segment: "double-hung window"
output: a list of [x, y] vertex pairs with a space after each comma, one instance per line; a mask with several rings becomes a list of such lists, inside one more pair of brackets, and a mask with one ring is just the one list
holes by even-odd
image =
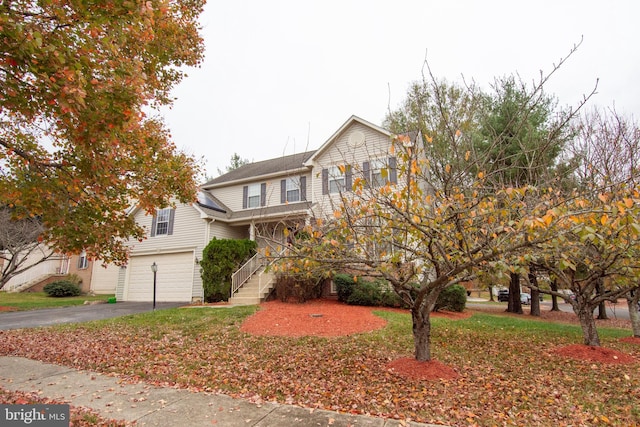
[[247, 197], [246, 204], [247, 208], [255, 208], [261, 206], [261, 184], [252, 184], [248, 186], [247, 193]]
[[155, 228], [155, 236], [162, 235], [169, 235], [169, 230], [170, 216], [172, 209], [170, 208], [165, 208], [157, 211], [157, 214]]
[[88, 267], [88, 259], [87, 255], [85, 251], [82, 251], [80, 255], [79, 255], [77, 267], [79, 269], [87, 269]]
[[284, 204], [287, 203], [306, 201], [306, 176], [297, 176], [295, 177], [288, 177], [280, 181], [280, 202]]
[[252, 209], [264, 206], [266, 206], [266, 183], [262, 182], [264, 183], [260, 183], [245, 185], [243, 188], [242, 209]]
[[388, 183], [397, 184], [396, 157], [390, 157], [382, 159], [384, 158], [373, 159], [369, 161], [365, 161], [363, 164], [363, 172], [364, 178], [367, 182], [368, 185], [374, 188], [383, 186]]
[[300, 180], [297, 178], [286, 178], [286, 202], [295, 202], [300, 201]]
[[336, 165], [328, 168], [322, 169], [322, 194], [326, 195], [329, 194], [333, 194], [352, 190], [352, 171], [350, 165]]
[[339, 193], [345, 189], [345, 171], [344, 167], [335, 166], [331, 166], [328, 170], [328, 183], [329, 193]]
[[386, 162], [381, 159], [375, 159], [370, 162], [371, 178], [371, 187], [380, 187], [385, 185], [389, 180], [389, 173]]

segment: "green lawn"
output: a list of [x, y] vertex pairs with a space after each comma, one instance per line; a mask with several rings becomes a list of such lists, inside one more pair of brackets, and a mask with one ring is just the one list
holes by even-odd
[[[598, 425], [630, 426], [640, 424], [640, 370], [637, 365], [603, 364], [568, 359], [553, 354], [555, 347], [581, 343], [581, 333], [578, 325], [553, 323], [531, 318], [478, 313], [465, 320], [433, 319], [433, 358], [453, 368], [460, 375], [455, 380], [415, 381], [402, 379], [386, 368], [387, 363], [399, 357], [412, 357], [411, 315], [386, 311], [374, 311], [389, 322], [385, 328], [373, 332], [334, 338], [303, 337], [299, 338], [253, 336], [240, 331], [241, 322], [255, 311], [256, 307], [207, 309], [187, 308], [164, 310], [82, 324], [0, 332], [0, 353], [21, 356], [143, 380], [164, 386], [175, 385], [196, 391], [221, 392], [235, 397], [291, 403], [303, 406], [416, 420], [454, 426], [516, 425], [521, 426]], [[640, 345], [619, 341], [631, 335], [628, 329], [602, 328], [600, 332], [603, 346], [631, 355], [640, 361]]]
[[10, 307], [20, 311], [37, 309], [61, 307], [67, 306], [82, 305], [86, 301], [106, 301], [110, 297], [115, 295], [101, 295], [93, 296], [83, 295], [75, 297], [59, 297], [61, 298], [49, 297], [45, 292], [21, 293], [16, 293], [0, 292], [0, 307]]

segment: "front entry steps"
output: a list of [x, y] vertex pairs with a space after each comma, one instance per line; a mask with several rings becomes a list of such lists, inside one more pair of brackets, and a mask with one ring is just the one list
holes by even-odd
[[241, 288], [229, 299], [229, 303], [233, 305], [253, 305], [258, 304], [263, 301], [273, 288], [274, 278], [272, 274], [268, 273], [261, 269], [251, 276], [252, 277], [243, 284]]

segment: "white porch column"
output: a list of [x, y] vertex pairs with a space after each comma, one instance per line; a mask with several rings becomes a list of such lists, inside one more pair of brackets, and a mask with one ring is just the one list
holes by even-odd
[[256, 240], [255, 231], [255, 227], [254, 223], [251, 223], [249, 229], [250, 239], [251, 241], [255, 241]]

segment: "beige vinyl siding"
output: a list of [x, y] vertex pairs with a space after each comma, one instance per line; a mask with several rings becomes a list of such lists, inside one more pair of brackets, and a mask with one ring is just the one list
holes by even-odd
[[312, 196], [311, 187], [311, 173], [302, 174], [298, 173], [294, 173], [290, 175], [285, 174], [267, 179], [257, 180], [236, 185], [231, 185], [227, 187], [216, 188], [214, 191], [215, 196], [232, 211], [237, 212], [243, 210], [243, 187], [249, 185], [266, 183], [266, 203], [264, 207], [276, 206], [281, 205], [281, 180], [289, 177], [295, 177], [306, 176], [307, 183], [306, 186], [307, 190], [306, 197], [309, 202]]
[[130, 243], [133, 253], [137, 252], [156, 251], [161, 252], [168, 247], [172, 248], [183, 247], [195, 248], [196, 246], [201, 245], [202, 237], [205, 232], [206, 221], [200, 217], [200, 213], [192, 206], [184, 204], [180, 204], [176, 206], [174, 219], [173, 232], [171, 235], [163, 235], [150, 237], [153, 215], [146, 215], [143, 211], [139, 211], [136, 215], [136, 222], [147, 230], [147, 238], [141, 242], [135, 241]]
[[[335, 165], [351, 165], [353, 178], [362, 173], [363, 162], [373, 159], [386, 159], [391, 155], [389, 152], [391, 141], [389, 136], [355, 121], [351, 126], [347, 127], [341, 134], [337, 135], [334, 141], [325, 152], [321, 153], [315, 160], [310, 189], [313, 196], [307, 195], [317, 202], [316, 214], [323, 215], [328, 215], [335, 209], [331, 206], [338, 201], [337, 194], [322, 195], [322, 169], [328, 168]], [[355, 131], [361, 131], [365, 136], [365, 143], [359, 147], [353, 147], [348, 144], [349, 136]]]
[[[228, 224], [223, 223], [219, 221], [215, 221], [210, 224], [210, 233], [211, 239], [214, 237], [218, 239], [249, 239], [249, 225], [231, 226]], [[209, 242], [207, 240], [204, 245], [206, 246]]]
[[215, 191], [216, 197], [230, 209], [233, 211], [239, 211], [243, 210], [243, 190], [244, 186], [255, 184], [260, 185], [266, 182], [266, 202], [265, 206], [270, 206], [279, 203], [280, 193], [280, 180], [276, 178], [272, 178], [268, 180], [259, 180], [231, 186], [217, 189]]
[[213, 192], [218, 199], [232, 211], [237, 211], [242, 210], [243, 185], [233, 185], [226, 187], [216, 188]]

